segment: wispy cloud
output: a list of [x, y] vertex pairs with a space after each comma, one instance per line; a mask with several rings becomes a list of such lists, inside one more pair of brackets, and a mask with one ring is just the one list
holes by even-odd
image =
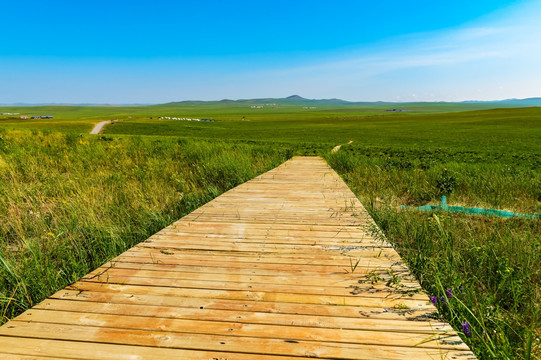
[[324, 98], [337, 97], [349, 100], [444, 100], [491, 99], [541, 96], [541, 73], [538, 68], [541, 63], [541, 20], [541, 0], [522, 2], [515, 6], [459, 27], [424, 33], [415, 33], [387, 39], [378, 43], [334, 51], [322, 50], [318, 53], [260, 53], [249, 55], [228, 55], [192, 57], [163, 57], [123, 59], [109, 58], [47, 59], [42, 58], [0, 59], [0, 98], [4, 102], [30, 101], [37, 102], [158, 102], [185, 99], [208, 99], [283, 96], [296, 93], [310, 98]]
[[[507, 14], [498, 14], [486, 19], [457, 28], [430, 33], [412, 34], [389, 40], [382, 44], [337, 54], [324, 61], [313, 60], [308, 64], [276, 70], [259, 72], [256, 76], [263, 82], [267, 81], [277, 87], [278, 80], [294, 91], [315, 97], [325, 97], [330, 95], [329, 89], [336, 91], [334, 95], [356, 100], [373, 99], [374, 94], [389, 100], [400, 98], [404, 100], [434, 100], [436, 96], [443, 100], [486, 99], [513, 97], [541, 96], [541, 77], [537, 68], [541, 62], [541, 23], [533, 14], [540, 14], [541, 2], [532, 2]], [[393, 82], [386, 81], [391, 76]], [[408, 88], [407, 95], [403, 88]], [[414, 73], [415, 81], [411, 81]]]

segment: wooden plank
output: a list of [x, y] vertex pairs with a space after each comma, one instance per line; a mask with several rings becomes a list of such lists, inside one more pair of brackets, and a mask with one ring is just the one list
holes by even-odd
[[[273, 339], [317, 341], [323, 343], [328, 342], [332, 343], [341, 342], [354, 344], [379, 345], [385, 345], [391, 341], [397, 346], [421, 347], [464, 350], [468, 349], [453, 332], [443, 332], [434, 334], [433, 330], [417, 331], [411, 329], [403, 322], [388, 321], [369, 323], [359, 329], [346, 329], [326, 328], [311, 326], [259, 324], [213, 320], [190, 319], [163, 317], [158, 308], [151, 316], [141, 316], [136, 307], [127, 315], [123, 315], [89, 312], [76, 312], [73, 306], [67, 312], [49, 308], [45, 310], [36, 307], [10, 322], [10, 327], [6, 327], [5, 334], [13, 334], [12, 328], [20, 322], [72, 325], [81, 324], [85, 326], [153, 331], [158, 330], [170, 333], [178, 332], [182, 333], [218, 335], [223, 336], [267, 338]], [[77, 301], [71, 305], [81, 305]], [[410, 324], [413, 328], [416, 324]], [[23, 325], [25, 329], [29, 326]]]
[[272, 235], [280, 236], [280, 233], [273, 233], [277, 231], [288, 232], [286, 231], [295, 232], [293, 231], [307, 232], [326, 235], [338, 234], [346, 232], [362, 232], [362, 230], [356, 227], [348, 226], [343, 224], [329, 225], [309, 225], [295, 224], [277, 223], [270, 227], [265, 224], [224, 223], [216, 223], [200, 221], [198, 222], [185, 222], [184, 218], [164, 229], [179, 229], [188, 230], [196, 232], [199, 230], [204, 232], [204, 229], [211, 233], [218, 230], [229, 231], [241, 231], [246, 230], [246, 234], [257, 233], [256, 230], [264, 233], [268, 232]]
[[[329, 277], [326, 287], [320, 286], [321, 279], [310, 277], [297, 278], [293, 276], [286, 277], [233, 274], [209, 274], [189, 272], [162, 271], [158, 270], [150, 271], [129, 269], [111, 268], [98, 268], [97, 273], [91, 273], [81, 280], [99, 282], [106, 281], [110, 284], [124, 284], [154, 286], [164, 286], [184, 288], [200, 288], [234, 290], [267, 291], [306, 294], [313, 294], [345, 296], [387, 297], [389, 289], [394, 287], [383, 282], [373, 284], [364, 280], [333, 279]], [[416, 294], [415, 290], [421, 289], [418, 283], [410, 281], [402, 281], [399, 288], [394, 291], [398, 294], [405, 294], [409, 299], [426, 300], [426, 294]]]
[[385, 270], [392, 269], [395, 274], [403, 274], [410, 277], [410, 273], [406, 274], [408, 270], [404, 265], [391, 262], [371, 263], [365, 263], [358, 262], [356, 270], [349, 269], [342, 267], [326, 267], [322, 270], [313, 269], [311, 266], [295, 265], [290, 265], [282, 264], [279, 268], [273, 264], [251, 264], [241, 263], [234, 266], [227, 262], [211, 263], [203, 261], [195, 262], [188, 260], [165, 264], [161, 263], [151, 263], [147, 257], [141, 258], [130, 258], [128, 259], [124, 257], [112, 262], [104, 264], [100, 269], [105, 269], [112, 267], [119, 269], [131, 269], [155, 271], [164, 270], [176, 272], [184, 272], [214, 274], [224, 274], [228, 273], [235, 274], [269, 276], [286, 276], [296, 278], [315, 278], [321, 283], [321, 275], [329, 276], [330, 280], [336, 279], [353, 278], [359, 281], [365, 279], [368, 273], [376, 272], [380, 272], [383, 279], [391, 278]]
[[4, 353], [0, 352], [0, 359], [5, 360], [41, 360], [45, 359], [46, 360], [72, 359], [74, 358], [66, 357], [52, 357], [40, 355], [41, 356], [29, 355], [21, 355]]
[[374, 234], [375, 224], [361, 204], [336, 173], [319, 158], [296, 158], [222, 195], [90, 273], [79, 281], [32, 308], [0, 328], [0, 357], [8, 359], [171, 359], [302, 359], [307, 358], [336, 359], [475, 359], [473, 354], [448, 324], [434, 318], [436, 310], [389, 243]]
[[[147, 241], [140, 244], [140, 246], [153, 248], [154, 247], [181, 250], [183, 249], [194, 250], [227, 251], [261, 253], [276, 253], [317, 254], [321, 255], [329, 251], [340, 251], [341, 248], [347, 249], [348, 247], [338, 243], [334, 246], [310, 245], [296, 245], [274, 244], [260, 244], [232, 243], [221, 243], [217, 242], [213, 244], [209, 243], [188, 243], [169, 241]], [[350, 248], [350, 252], [353, 250], [359, 250], [360, 252], [374, 246], [362, 244], [358, 244]]]
[[177, 249], [176, 252], [174, 247], [162, 247], [158, 246], [150, 247], [145, 244], [141, 244], [129, 250], [124, 254], [140, 253], [162, 255], [167, 255], [167, 258], [184, 257], [192, 255], [202, 256], [206, 255], [213, 256], [240, 257], [238, 261], [241, 261], [240, 256], [252, 263], [255, 260], [259, 261], [271, 258], [277, 263], [308, 263], [312, 265], [344, 265], [349, 263], [350, 258], [364, 258], [377, 260], [378, 258], [388, 260], [400, 261], [400, 259], [394, 250], [387, 248], [379, 248], [368, 247], [360, 249], [353, 255], [347, 247], [343, 247], [338, 244], [335, 247], [329, 248], [327, 252], [315, 251], [311, 253], [289, 252], [283, 252], [278, 255], [271, 253], [265, 253], [254, 251], [221, 251], [216, 248], [210, 249]]
[[[367, 238], [354, 240], [346, 238], [339, 239], [333, 238], [330, 239], [309, 237], [303, 238], [287, 236], [270, 238], [268, 237], [239, 237], [219, 235], [213, 236], [207, 235], [203, 237], [193, 235], [189, 236], [178, 233], [167, 233], [163, 234], [156, 234], [149, 238], [146, 242], [150, 242], [173, 241], [179, 243], [203, 243], [212, 244], [227, 243], [274, 244], [299, 245], [308, 245], [312, 246], [321, 245], [334, 246], [338, 245], [343, 246], [365, 246], [369, 245], [374, 246], [381, 247], [383, 243]], [[390, 247], [390, 245], [383, 244], [386, 247]]]
[[403, 359], [407, 357], [418, 359], [430, 359], [443, 353], [450, 359], [463, 359], [468, 350], [454, 350], [413, 347], [386, 346], [382, 344], [361, 345], [357, 344], [308, 341], [301, 341], [286, 339], [271, 339], [252, 337], [242, 337], [168, 332], [148, 330], [135, 330], [123, 328], [112, 328], [101, 325], [96, 326], [66, 325], [39, 323], [29, 323], [21, 321], [12, 321], [8, 329], [0, 328], [0, 334], [10, 334], [23, 337], [65, 340], [88, 341], [99, 343], [126, 345], [151, 346], [157, 348], [164, 348], [188, 350], [204, 350], [222, 353], [235, 352], [241, 352], [257, 356], [269, 354], [285, 356], [326, 358], [337, 359], [355, 359], [366, 358]]
[[[136, 359], [155, 360], [171, 359], [194, 360], [253, 360], [255, 355], [217, 351], [198, 351], [179, 349], [162, 348], [154, 346], [138, 346], [111, 344], [87, 340], [81, 341], [70, 341], [36, 338], [0, 336], [0, 347], [14, 359], [23, 359], [34, 356], [38, 359], [59, 357], [63, 359], [94, 360], [132, 360]], [[257, 358], [263, 360], [308, 360], [310, 357], [295, 357], [264, 355], [258, 355]]]
[[227, 310], [236, 312], [239, 320], [251, 313], [263, 313], [293, 315], [313, 315], [312, 319], [324, 317], [364, 319], [366, 318], [415, 321], [422, 320], [430, 320], [437, 312], [429, 313], [424, 310], [398, 308], [394, 307], [380, 307], [382, 308], [341, 305], [337, 306], [321, 304], [311, 304], [264, 301], [236, 300], [219, 298], [189, 297], [143, 294], [135, 294], [125, 291], [117, 293], [88, 290], [81, 291], [65, 289], [53, 295], [50, 299], [58, 299], [76, 301], [101, 302], [113, 304], [126, 304], [147, 305], [167, 307], [177, 307], [204, 310]]
[[[202, 270], [208, 269], [209, 274], [220, 270], [210, 270], [214, 268], [225, 268], [231, 271], [245, 271], [249, 272], [254, 270], [267, 271], [272, 271], [276, 269], [281, 269], [276, 273], [283, 272], [291, 273], [293, 276], [305, 274], [307, 275], [334, 274], [347, 274], [351, 273], [364, 276], [372, 272], [385, 274], [387, 269], [394, 269], [399, 270], [404, 269], [404, 265], [393, 261], [374, 261], [354, 258], [350, 261], [338, 266], [314, 264], [280, 263], [271, 262], [267, 259], [269, 262], [263, 262], [253, 258], [253, 262], [247, 261], [234, 261], [229, 258], [225, 258], [206, 256], [204, 254], [200, 255], [200, 259], [195, 259], [197, 255], [191, 257], [175, 258], [160, 255], [151, 256], [125, 256], [117, 258], [108, 263], [104, 264], [104, 267], [130, 268], [145, 269], [168, 269], [180, 267]], [[352, 268], [356, 265], [355, 269]]]
[[[266, 307], [258, 302], [253, 306], [245, 307], [246, 303], [226, 303], [209, 299], [172, 299], [171, 306], [158, 306], [164, 301], [160, 298], [155, 302], [149, 303], [150, 296], [133, 298], [129, 302], [124, 298], [115, 298], [109, 297], [107, 302], [91, 302], [88, 297], [82, 298], [73, 297], [67, 300], [65, 296], [60, 299], [51, 298], [35, 306], [35, 309], [56, 310], [91, 313], [146, 316], [200, 320], [237, 322], [241, 323], [311, 327], [358, 330], [374, 330], [381, 331], [391, 329], [396, 332], [419, 333], [432, 333], [436, 328], [444, 332], [450, 329], [438, 320], [428, 321], [424, 318], [418, 320], [407, 312], [390, 309], [378, 313], [379, 319], [371, 310], [367, 310], [361, 318], [359, 308], [355, 308], [355, 317], [343, 317], [317, 314], [299, 315], [290, 312], [302, 313], [313, 308], [311, 307], [282, 307], [291, 313], [281, 314], [274, 308]], [[91, 298], [101, 300], [99, 293], [95, 293]], [[268, 312], [256, 312], [255, 309], [266, 310]], [[394, 314], [393, 319], [390, 314]]]
[[192, 247], [199, 246], [215, 246], [219, 249], [220, 246], [271, 247], [288, 252], [292, 250], [296, 251], [304, 249], [310, 251], [336, 249], [340, 247], [353, 249], [358, 248], [366, 248], [373, 247], [382, 248], [386, 247], [390, 248], [390, 245], [378, 243], [377, 241], [359, 241], [355, 242], [339, 241], [320, 241], [310, 238], [298, 241], [287, 239], [279, 239], [272, 241], [265, 241], [265, 239], [200, 239], [180, 237], [176, 239], [170, 236], [166, 237], [160, 236], [153, 236], [141, 244], [151, 246], [174, 247], [178, 245], [182, 245], [186, 246], [191, 245]]
[[285, 286], [261, 284], [250, 285], [242, 282], [209, 282], [167, 279], [128, 277], [117, 277], [109, 278], [105, 276], [99, 279], [77, 282], [73, 288], [84, 289], [86, 284], [100, 284], [104, 281], [108, 282], [108, 288], [125, 289], [129, 287], [133, 290], [136, 286], [141, 291], [175, 293], [184, 296], [188, 293], [206, 296], [239, 299], [271, 299], [282, 302], [300, 302], [304, 300], [308, 303], [324, 303], [337, 305], [341, 304], [365, 306], [379, 306], [386, 304], [393, 306], [402, 306], [406, 308], [418, 308], [426, 306], [430, 307], [428, 299], [420, 293], [411, 295], [402, 290], [393, 292], [376, 290], [372, 291], [367, 288], [350, 288], [339, 290], [325, 288]]

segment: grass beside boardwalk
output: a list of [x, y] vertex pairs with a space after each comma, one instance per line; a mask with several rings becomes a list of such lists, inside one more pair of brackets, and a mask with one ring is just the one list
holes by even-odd
[[[480, 359], [531, 359], [541, 357], [540, 331], [541, 325], [541, 221], [530, 219], [509, 219], [441, 213], [432, 214], [411, 210], [400, 210], [401, 205], [437, 204], [442, 194], [448, 194], [448, 204], [503, 209], [525, 213], [541, 213], [541, 155], [534, 149], [530, 152], [495, 152], [473, 145], [468, 149], [382, 148], [345, 145], [339, 152], [328, 156], [329, 163], [341, 174], [369, 211], [381, 229], [392, 243], [426, 290], [436, 298], [440, 313], [460, 332], [463, 323], [468, 322], [472, 337], [463, 337]], [[447, 292], [451, 288], [451, 299]]]
[[78, 136], [74, 134], [48, 133], [13, 130], [0, 130], [0, 252], [0, 308], [2, 322], [16, 315], [82, 276], [228, 189], [280, 164], [291, 156], [291, 150], [279, 147], [170, 139], [119, 138]]

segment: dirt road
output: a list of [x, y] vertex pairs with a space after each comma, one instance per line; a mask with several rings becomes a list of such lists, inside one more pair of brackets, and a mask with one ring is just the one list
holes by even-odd
[[99, 134], [105, 126], [113, 122], [113, 120], [105, 120], [107, 121], [103, 121], [95, 125], [93, 129], [91, 130], [90, 134]]

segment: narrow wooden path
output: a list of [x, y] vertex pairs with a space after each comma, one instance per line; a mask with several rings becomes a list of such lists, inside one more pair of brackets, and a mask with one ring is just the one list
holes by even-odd
[[377, 234], [377, 228], [363, 207], [339, 176], [319, 157], [297, 157], [280, 166], [224, 194], [200, 208], [9, 322], [0, 328], [0, 358], [5, 359], [251, 359], [323, 358], [330, 359], [476, 359], [449, 324], [433, 319], [436, 310], [391, 246]]

